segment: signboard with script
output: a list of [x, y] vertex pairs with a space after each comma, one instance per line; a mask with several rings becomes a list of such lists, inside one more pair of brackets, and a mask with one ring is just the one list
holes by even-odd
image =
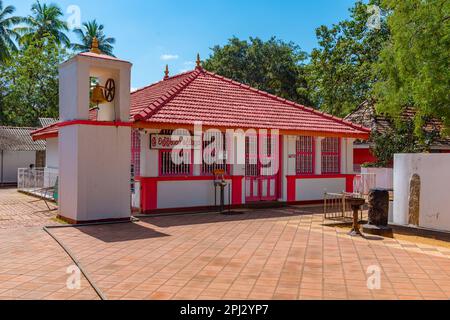
[[150, 135], [150, 148], [153, 149], [171, 149], [176, 146], [180, 145], [180, 143], [183, 143], [183, 147], [186, 148], [192, 148], [194, 143], [194, 139], [190, 136], [182, 136], [178, 141], [174, 141], [172, 136], [171, 135], [167, 135], [153, 134], [154, 135]]

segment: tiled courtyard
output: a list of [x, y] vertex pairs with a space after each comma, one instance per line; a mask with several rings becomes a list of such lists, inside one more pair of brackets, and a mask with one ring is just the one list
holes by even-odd
[[[373, 238], [351, 238], [346, 234], [347, 230], [334, 225], [320, 214], [312, 214], [318, 208], [283, 208], [250, 211], [241, 215], [229, 216], [209, 214], [142, 218], [140, 222], [75, 228], [51, 229], [52, 233], [68, 246], [88, 272], [100, 290], [110, 299], [450, 299], [450, 247], [401, 240]], [[96, 298], [95, 293], [84, 278], [80, 290], [66, 289], [66, 268], [73, 263], [64, 251], [35, 222], [28, 226], [0, 229], [0, 299], [56, 299]], [[12, 210], [20, 215], [20, 207], [31, 198], [22, 195], [10, 194], [20, 199], [16, 205], [7, 204], [9, 197], [3, 196], [4, 190], [0, 190], [0, 218]], [[367, 286], [368, 270], [373, 265], [381, 270], [381, 290], [369, 290]]]
[[[56, 214], [55, 211], [49, 212], [47, 207], [44, 201], [18, 193], [16, 189], [0, 189], [0, 230], [5, 229], [11, 230], [23, 227], [28, 227], [50, 225], [54, 225], [57, 223], [53, 220]], [[50, 208], [55, 208], [55, 205], [49, 203]]]

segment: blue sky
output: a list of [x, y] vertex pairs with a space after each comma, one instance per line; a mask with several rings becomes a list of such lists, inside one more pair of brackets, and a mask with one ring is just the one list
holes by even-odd
[[[286, 41], [293, 41], [309, 53], [317, 44], [314, 30], [322, 24], [330, 25], [348, 17], [348, 10], [353, 4], [355, 0], [200, 0], [74, 0], [46, 1], [42, 2], [56, 2], [66, 12], [70, 5], [77, 5], [81, 10], [81, 21], [95, 19], [104, 24], [106, 33], [116, 38], [115, 55], [133, 63], [132, 88], [138, 88], [162, 79], [165, 65], [169, 64], [172, 75], [193, 68], [196, 55], [198, 51], [203, 59], [211, 54], [210, 48], [218, 44], [223, 45], [234, 35], [240, 38], [257, 37], [265, 39], [275, 36]], [[28, 15], [33, 0], [4, 0], [5, 5], [11, 4], [15, 6], [19, 15]], [[71, 15], [66, 13], [67, 18]]]

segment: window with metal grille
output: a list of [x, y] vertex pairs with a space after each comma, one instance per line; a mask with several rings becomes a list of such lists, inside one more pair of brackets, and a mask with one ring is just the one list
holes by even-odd
[[222, 141], [216, 141], [215, 139], [219, 137], [218, 133], [212, 132], [206, 132], [203, 137], [202, 148], [203, 151], [209, 146], [214, 143], [216, 143], [216, 147], [222, 145], [222, 150], [211, 150], [211, 152], [203, 152], [202, 170], [202, 175], [212, 175], [217, 170], [223, 170], [227, 173], [227, 160], [226, 143], [225, 136], [223, 133], [219, 136]]
[[336, 174], [340, 173], [340, 138], [326, 138], [322, 140], [322, 174]]
[[247, 136], [245, 139], [245, 157], [246, 161], [245, 168], [246, 176], [251, 177], [259, 176], [260, 174], [260, 169], [258, 159], [258, 140], [256, 135], [254, 136]]
[[179, 156], [183, 158], [183, 152], [187, 152], [188, 154], [185, 158], [189, 159], [188, 163], [182, 163], [178, 164], [173, 161], [172, 154], [173, 150], [160, 150], [160, 176], [186, 176], [192, 174], [192, 158], [191, 160], [192, 153], [189, 151], [174, 151], [176, 152], [180, 152]]
[[306, 136], [298, 136], [296, 142], [296, 172], [298, 175], [305, 174], [314, 174], [314, 138]]
[[131, 151], [131, 166], [132, 164], [131, 170], [132, 178], [140, 176], [140, 159], [141, 149], [140, 142], [141, 142], [140, 138], [140, 134], [139, 130], [134, 129], [132, 130]]

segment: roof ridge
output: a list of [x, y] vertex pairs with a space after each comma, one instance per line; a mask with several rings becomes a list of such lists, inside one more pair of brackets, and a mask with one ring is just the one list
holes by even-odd
[[35, 130], [40, 128], [38, 127], [26, 127], [10, 126], [0, 126], [0, 128], [12, 129], [16, 129], [31, 130]]
[[293, 101], [288, 100], [269, 93], [265, 91], [257, 89], [248, 85], [240, 83], [231, 79], [219, 75], [209, 71], [205, 70], [206, 73], [212, 76], [236, 85], [240, 87], [262, 95], [272, 99], [307, 111], [330, 119], [336, 122], [352, 127], [352, 128], [368, 132], [371, 132], [371, 129], [350, 122], [327, 113], [316, 110], [310, 107], [305, 106], [297, 103]]
[[[190, 72], [193, 73], [184, 80], [173, 87], [166, 93], [164, 94], [158, 99], [149, 104], [145, 109], [134, 116], [134, 120], [138, 121], [141, 120], [145, 120], [149, 118], [157, 112], [166, 104], [170, 101], [184, 89], [204, 71], [202, 70], [195, 70]], [[154, 107], [151, 111], [149, 108], [152, 104]]]
[[182, 76], [195, 72], [197, 70], [193, 70], [186, 72], [175, 75], [168, 78], [164, 80], [164, 79], [154, 83], [148, 85], [137, 89], [134, 91], [130, 93], [133, 94], [140, 92], [144, 90], [152, 87], [167, 81], [170, 80], [175, 79]]

